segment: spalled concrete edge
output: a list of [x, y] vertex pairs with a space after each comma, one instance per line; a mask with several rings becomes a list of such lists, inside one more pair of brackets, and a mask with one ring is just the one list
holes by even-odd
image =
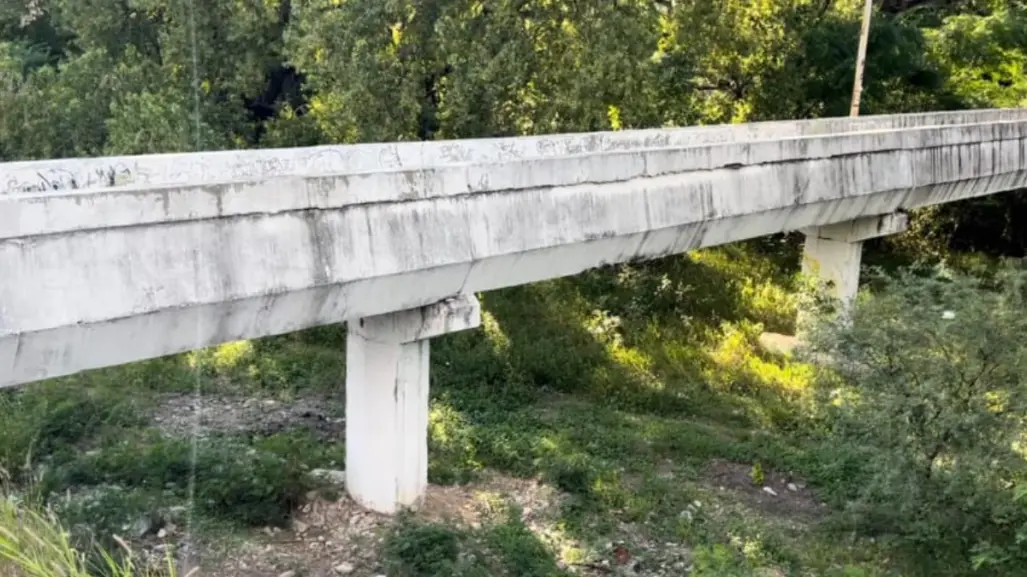
[[304, 148], [227, 151], [0, 163], [0, 196], [19, 194], [45, 194], [74, 190], [97, 190], [130, 185], [147, 187], [261, 180], [276, 178], [336, 174], [353, 174], [389, 170], [429, 169], [462, 164], [492, 164], [517, 159], [528, 160], [605, 152], [660, 148], [688, 147], [882, 131], [949, 126], [971, 127], [984, 124], [1027, 121], [1027, 110], [1019, 109], [987, 110], [766, 122], [746, 124], [505, 138], [423, 142], [323, 146]]
[[481, 308], [478, 299], [473, 295], [461, 294], [433, 304], [370, 317], [348, 320], [349, 330], [358, 334], [369, 341], [405, 343], [428, 339], [445, 334], [476, 328], [481, 324]]
[[547, 157], [517, 157], [487, 162], [446, 164], [425, 168], [392, 168], [361, 172], [316, 173], [299, 176], [280, 176], [229, 182], [210, 180], [178, 186], [161, 182], [100, 190], [0, 196], [0, 239], [86, 230], [242, 216], [270, 215], [306, 210], [330, 210], [371, 203], [405, 202], [480, 194], [620, 183], [646, 178], [678, 176], [725, 169], [764, 168], [769, 165], [844, 159], [855, 155], [876, 156], [908, 153], [910, 161], [919, 164], [907, 170], [944, 176], [945, 164], [939, 157], [956, 152], [962, 164], [955, 164], [952, 180], [961, 180], [966, 173], [976, 177], [1006, 172], [1011, 165], [1018, 165], [1027, 144], [1027, 121], [947, 127], [933, 127], [865, 133], [825, 135], [779, 140], [742, 142], [688, 147], [655, 147]]

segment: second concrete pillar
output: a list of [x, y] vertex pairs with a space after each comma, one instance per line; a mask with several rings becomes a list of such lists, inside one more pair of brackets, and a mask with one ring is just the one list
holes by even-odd
[[840, 301], [844, 309], [849, 307], [858, 293], [863, 242], [870, 239], [902, 232], [908, 227], [908, 216], [904, 213], [893, 213], [888, 215], [868, 217], [846, 222], [805, 230], [806, 237], [802, 265], [803, 272], [826, 283], [829, 294]]

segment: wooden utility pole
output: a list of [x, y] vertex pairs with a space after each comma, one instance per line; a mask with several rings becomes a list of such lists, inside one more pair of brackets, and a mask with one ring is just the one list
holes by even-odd
[[863, 78], [872, 10], [873, 4], [873, 0], [865, 0], [865, 4], [864, 9], [856, 63], [854, 83], [850, 112], [850, 116], [854, 117], [859, 115]]

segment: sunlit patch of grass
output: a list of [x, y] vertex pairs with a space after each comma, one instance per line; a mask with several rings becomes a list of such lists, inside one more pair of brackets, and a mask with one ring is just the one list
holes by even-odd
[[498, 353], [509, 349], [510, 345], [510, 340], [503, 330], [495, 316], [489, 310], [484, 310], [482, 313], [481, 325], [483, 333]]
[[774, 388], [783, 394], [800, 395], [807, 393], [812, 383], [813, 366], [796, 362], [776, 362], [768, 360], [761, 353], [757, 339], [762, 330], [762, 326], [748, 323], [724, 326], [722, 339], [709, 355], [715, 366], [715, 370], [707, 373], [707, 377], [711, 382], [728, 387], [742, 394], [748, 394], [760, 389]]
[[[791, 261], [790, 253], [795, 250], [794, 241], [784, 242], [779, 246], [787, 246], [790, 250], [776, 250], [772, 259], [768, 253], [756, 250], [755, 243], [738, 243], [689, 253], [689, 258], [697, 263], [718, 271], [729, 285], [724, 290], [737, 292], [742, 316], [752, 321], [763, 323], [767, 330], [789, 334], [793, 331], [797, 304], [796, 295], [798, 272], [795, 268], [798, 261]], [[783, 266], [782, 256], [785, 260], [788, 266]]]
[[94, 545], [88, 550], [80, 550], [73, 545], [71, 536], [51, 513], [32, 509], [13, 496], [0, 496], [0, 575], [15, 577], [97, 577], [102, 574], [106, 577], [138, 577], [162, 575], [166, 577], [174, 577], [177, 571], [170, 554], [164, 566], [156, 569], [140, 567], [135, 564], [129, 546], [119, 538], [120, 551], [107, 551]]
[[[632, 380], [640, 388], [655, 390], [663, 390], [665, 382], [653, 373], [654, 361], [643, 349], [626, 345], [619, 330], [619, 320], [600, 311], [593, 311], [593, 315], [587, 319], [586, 326], [587, 330], [604, 346], [610, 362], [616, 366], [623, 378]], [[602, 379], [609, 379], [617, 377], [604, 374], [595, 376]]]
[[196, 378], [202, 379], [201, 385], [214, 383], [220, 393], [252, 394], [256, 393], [278, 397], [288, 397], [303, 393], [314, 393], [338, 390], [344, 381], [344, 351], [306, 342], [301, 334], [229, 343], [187, 354], [188, 363], [198, 374], [194, 375], [193, 386]]
[[761, 353], [758, 338], [763, 329], [761, 325], [743, 322], [736, 324], [724, 324], [722, 337], [714, 349], [709, 352], [710, 364], [704, 374], [704, 378], [710, 385], [738, 398], [747, 409], [749, 415], [766, 426], [792, 427], [798, 421], [808, 418], [815, 372], [812, 366], [791, 360], [769, 360]]
[[253, 341], [237, 341], [224, 344], [204, 350], [200, 353], [206, 362], [207, 367], [211, 370], [218, 372], [224, 372], [233, 369], [250, 358], [254, 353], [255, 349]]
[[432, 404], [429, 416], [429, 449], [431, 456], [429, 460], [429, 480], [434, 483], [449, 484], [468, 481], [484, 467], [477, 459], [475, 441], [471, 427], [460, 413], [443, 401], [438, 401]]
[[[851, 482], [851, 458], [831, 469], [833, 453], [814, 454], [785, 436], [805, 415], [809, 367], [761, 354], [755, 339], [764, 327], [787, 333], [795, 307], [792, 275], [755, 247], [733, 246], [484, 294], [482, 328], [432, 340], [429, 480], [438, 484], [467, 483], [487, 469], [546, 482], [565, 494], [556, 519], [541, 532], [496, 504], [496, 516], [477, 529], [401, 520], [383, 550], [383, 565], [393, 575], [564, 575], [557, 563], [593, 563], [609, 554], [596, 545], [620, 539], [631, 543], [641, 558], [660, 558], [662, 544], [707, 550], [711, 568], [721, 561], [749, 570], [778, 565], [828, 567], [812, 556], [814, 536], [796, 533], [776, 544], [767, 536], [783, 529], [751, 512], [720, 516], [699, 479], [710, 458], [805, 467], [840, 487]], [[333, 325], [286, 336], [223, 345], [187, 355], [98, 372], [79, 382], [89, 389], [125, 396], [127, 386], [146, 391], [191, 391], [197, 384], [221, 394], [286, 397], [314, 393], [343, 394], [345, 328]], [[197, 514], [209, 520], [247, 524], [282, 523], [304, 490], [304, 471], [343, 462], [344, 447], [297, 436], [274, 435], [268, 438], [205, 439], [200, 443], [197, 467]], [[180, 499], [193, 468], [188, 442], [140, 436], [126, 421], [105, 420], [124, 434], [118, 442], [102, 444], [102, 453], [64, 459], [53, 472], [58, 487], [115, 483], [129, 487], [141, 498], [147, 490], [168, 491]], [[33, 425], [0, 432], [14, 446], [34, 448], [33, 458], [54, 456], [50, 448], [41, 449]], [[104, 408], [73, 396], [72, 405], [80, 408], [88, 423]], [[684, 513], [695, 500], [704, 504], [690, 521]], [[92, 427], [70, 440], [96, 436], [103, 427]], [[831, 543], [824, 543], [822, 559], [831, 557]], [[9, 460], [24, 461], [24, 448]]]

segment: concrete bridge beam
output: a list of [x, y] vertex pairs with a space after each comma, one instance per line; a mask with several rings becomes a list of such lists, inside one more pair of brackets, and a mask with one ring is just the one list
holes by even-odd
[[430, 339], [435, 336], [478, 327], [481, 321], [480, 304], [473, 295], [461, 295], [455, 298], [423, 307], [348, 321], [346, 384], [346, 486], [351, 497], [362, 506], [381, 513], [392, 514], [403, 508], [418, 506], [427, 486], [427, 435], [428, 423]]

